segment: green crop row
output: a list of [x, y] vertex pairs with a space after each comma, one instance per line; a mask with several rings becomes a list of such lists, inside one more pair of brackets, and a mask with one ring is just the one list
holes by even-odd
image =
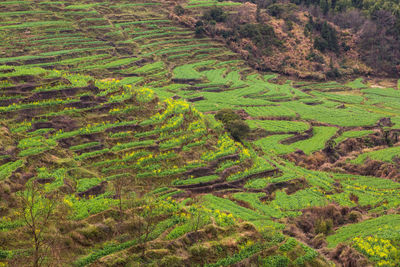
[[29, 103], [25, 104], [20, 104], [18, 105], [14, 103], [14, 104], [8, 106], [2, 107], [0, 107], [0, 113], [3, 112], [8, 112], [20, 110], [24, 109], [39, 108], [48, 107], [58, 105], [63, 105], [76, 102], [80, 101], [77, 99], [68, 99], [64, 100], [60, 99], [51, 99], [47, 100]]
[[310, 127], [307, 123], [295, 121], [290, 121], [268, 120], [249, 120], [249, 126], [252, 128], [262, 128], [269, 132], [302, 132], [308, 130]]
[[102, 179], [98, 178], [82, 178], [78, 180], [77, 183], [76, 191], [78, 192], [82, 192], [87, 190], [101, 183], [102, 181]]
[[152, 145], [154, 144], [154, 140], [145, 140], [143, 141], [139, 141], [131, 142], [120, 144], [118, 144], [112, 147], [110, 151], [116, 152], [119, 151], [133, 148], [141, 146], [147, 146]]
[[338, 144], [345, 140], [349, 138], [357, 138], [365, 136], [370, 134], [374, 132], [371, 130], [361, 130], [359, 131], [347, 131], [343, 133], [342, 134], [340, 137], [334, 139], [335, 143]]
[[256, 244], [246, 247], [241, 250], [237, 253], [232, 256], [218, 260], [216, 263], [210, 264], [206, 264], [203, 266], [209, 267], [230, 266], [252, 256], [257, 253], [263, 250], [265, 247], [264, 245], [260, 243], [256, 243]]
[[181, 65], [183, 66], [176, 67], [173, 71], [174, 78], [179, 79], [200, 79], [203, 77], [202, 76], [199, 72], [195, 70], [195, 68], [205, 66], [212, 66], [215, 62], [214, 60], [210, 60], [208, 61], [203, 61], [191, 64]]
[[114, 127], [130, 125], [133, 125], [137, 123], [136, 119], [133, 121], [127, 121], [111, 123], [105, 123], [105, 122], [97, 124], [90, 125], [90, 124], [83, 128], [78, 129], [78, 130], [67, 132], [60, 131], [56, 133], [53, 137], [54, 140], [59, 140], [61, 139], [73, 137], [79, 135], [87, 134], [91, 134], [105, 131], [107, 129]]
[[72, 146], [68, 149], [75, 151], [73, 150], [80, 150], [92, 147], [101, 144], [98, 142], [90, 142], [88, 143], [81, 144], [79, 145]]
[[291, 118], [295, 118], [296, 117], [296, 113], [292, 110], [288, 108], [280, 106], [262, 106], [258, 107], [246, 107], [244, 108], [245, 110], [250, 116], [258, 118], [260, 117], [271, 118], [275, 117], [276, 118], [287, 117]]
[[317, 189], [312, 188], [308, 189], [300, 190], [293, 194], [289, 195], [281, 191], [277, 191], [276, 194], [275, 200], [271, 201], [271, 205], [274, 207], [278, 207], [284, 211], [299, 210], [306, 208], [318, 206], [324, 206], [329, 203], [324, 196], [322, 192]]
[[360, 154], [357, 158], [351, 161], [352, 163], [357, 164], [361, 164], [368, 158], [375, 160], [377, 160], [387, 162], [393, 162], [394, 157], [399, 157], [400, 153], [400, 146], [395, 146], [397, 147], [391, 147], [378, 150], [374, 151], [372, 151]]
[[335, 247], [339, 243], [348, 241], [355, 237], [364, 237], [372, 235], [376, 235], [379, 237], [389, 239], [400, 238], [400, 215], [396, 214], [391, 214], [389, 215], [384, 215], [378, 218], [374, 218], [350, 225], [344, 226], [336, 230], [334, 234], [327, 237], [328, 245], [329, 248]]
[[280, 218], [284, 217], [284, 213], [281, 211], [279, 206], [273, 205], [269, 205], [268, 203], [264, 203], [260, 201], [260, 197], [265, 196], [265, 194], [263, 193], [237, 193], [233, 195], [235, 199], [249, 203], [253, 209], [260, 213], [268, 218]]
[[273, 135], [259, 140], [254, 143], [262, 147], [265, 152], [273, 151], [278, 154], [285, 154], [293, 152], [297, 149], [301, 150], [307, 154], [323, 149], [325, 147], [325, 143], [335, 134], [338, 129], [333, 127], [318, 126], [313, 128], [313, 132], [314, 134], [311, 138], [293, 143], [288, 145], [281, 144], [281, 140], [282, 141], [292, 136], [287, 134], [281, 135]]
[[20, 168], [24, 166], [24, 161], [22, 160], [18, 160], [16, 161], [7, 163], [0, 166], [0, 180], [3, 180], [9, 178], [12, 174], [15, 171]]
[[[74, 262], [74, 266], [83, 267], [88, 265], [103, 257], [117, 252], [128, 248], [138, 244], [138, 238], [133, 240], [118, 244], [113, 244], [105, 246], [103, 249], [94, 252], [88, 256], [82, 258]], [[171, 218], [158, 223], [154, 231], [149, 234], [148, 240], [152, 240], [156, 238], [166, 230], [175, 224], [175, 219]]]
[[0, 30], [11, 29], [19, 29], [35, 27], [40, 27], [57, 26], [61, 26], [70, 25], [71, 23], [67, 21], [63, 21], [59, 20], [61, 21], [43, 21], [31, 22], [27, 22], [19, 24], [14, 25], [0, 26]]
[[189, 185], [203, 183], [212, 181], [217, 179], [220, 177], [217, 175], [212, 175], [208, 176], [205, 176], [196, 178], [192, 178], [183, 180], [176, 180], [171, 184], [176, 185]]

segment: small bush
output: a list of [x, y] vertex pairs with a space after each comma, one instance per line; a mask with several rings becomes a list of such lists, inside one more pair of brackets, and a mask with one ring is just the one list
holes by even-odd
[[226, 20], [227, 16], [222, 9], [223, 8], [218, 7], [214, 7], [204, 13], [203, 15], [203, 19], [209, 22], [212, 21], [219, 22], [223, 22]]
[[226, 126], [229, 132], [231, 133], [232, 137], [238, 140], [245, 138], [250, 131], [250, 128], [246, 122], [241, 120], [235, 120], [228, 122]]
[[352, 222], [357, 222], [361, 220], [362, 216], [362, 214], [360, 212], [356, 211], [351, 211], [348, 216], [349, 220]]
[[195, 245], [189, 248], [189, 252], [192, 256], [193, 258], [197, 260], [202, 261], [207, 257], [209, 253], [209, 249], [206, 247], [202, 245]]
[[183, 15], [185, 13], [185, 9], [181, 6], [180, 5], [176, 5], [174, 8], [174, 13], [179, 16]]
[[231, 121], [236, 120], [240, 120], [240, 116], [237, 114], [231, 109], [221, 109], [216, 113], [215, 118], [225, 124], [226, 124]]
[[167, 256], [162, 259], [160, 263], [160, 266], [165, 267], [177, 267], [184, 266], [182, 258], [176, 256], [170, 255], [172, 256]]
[[204, 23], [200, 20], [198, 20], [195, 25], [195, 32], [196, 36], [200, 37], [201, 36], [204, 34], [205, 34], [205, 32]]
[[333, 223], [332, 219], [329, 219], [325, 220], [317, 220], [315, 228], [315, 233], [317, 234], [322, 233], [326, 235], [327, 235], [332, 232], [333, 227]]
[[280, 18], [281, 16], [285, 11], [285, 6], [282, 4], [271, 4], [273, 5], [269, 6], [267, 10], [270, 15], [275, 17]]
[[325, 52], [327, 49], [329, 45], [328, 42], [324, 39], [320, 37], [316, 37], [314, 40], [314, 48], [322, 52]]
[[263, 260], [262, 266], [269, 267], [285, 267], [289, 265], [290, 261], [290, 259], [285, 256], [279, 255], [273, 255], [275, 256], [270, 256]]
[[274, 30], [273, 27], [266, 24], [245, 24], [239, 27], [239, 35], [243, 38], [247, 38], [251, 39], [254, 44], [260, 49], [265, 49], [270, 47], [271, 46], [276, 45], [280, 45], [280, 42], [276, 35]]
[[307, 56], [306, 59], [309, 61], [317, 62], [318, 63], [324, 64], [325, 62], [324, 58], [320, 55], [314, 52], [310, 52]]

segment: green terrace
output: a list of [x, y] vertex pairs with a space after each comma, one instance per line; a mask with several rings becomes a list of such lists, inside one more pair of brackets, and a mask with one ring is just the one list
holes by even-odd
[[[111, 266], [124, 265], [183, 266], [187, 265], [212, 266], [248, 265], [261, 266], [332, 266], [330, 253], [343, 246], [362, 255], [374, 265], [395, 266], [399, 261], [398, 252], [399, 162], [400, 88], [377, 88], [361, 77], [344, 82], [302, 82], [251, 68], [241, 56], [212, 38], [196, 34], [194, 30], [171, 18], [175, 3], [159, 1], [134, 2], [119, 0], [115, 1], [4, 1], [0, 3], [0, 29], [3, 34], [0, 43], [0, 77], [0, 265], [23, 266], [33, 257], [32, 238], [24, 221], [24, 212], [16, 201], [34, 192], [34, 185], [39, 185], [42, 192], [33, 208], [48, 207], [53, 195], [58, 198], [55, 215], [60, 223], [42, 232], [53, 239], [59, 258], [45, 257], [45, 264], [52, 265], [55, 261], [76, 266]], [[216, 5], [234, 14], [243, 3], [211, 0], [190, 0], [181, 2], [183, 9], [200, 15]], [[235, 139], [229, 124], [216, 119], [222, 109], [229, 109], [249, 128], [247, 136]], [[376, 248], [381, 254], [372, 254], [368, 248]]]

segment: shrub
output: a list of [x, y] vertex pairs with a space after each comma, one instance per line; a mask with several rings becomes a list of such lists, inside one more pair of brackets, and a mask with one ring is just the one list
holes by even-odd
[[352, 222], [357, 222], [361, 220], [362, 216], [362, 214], [358, 211], [351, 211], [348, 216], [349, 220]]
[[0, 250], [0, 259], [6, 259], [10, 257], [12, 255], [11, 252], [2, 250]]
[[286, 256], [278, 255], [272, 255], [274, 256], [270, 256], [263, 260], [262, 266], [275, 267], [285, 267], [289, 265], [290, 261]]
[[279, 249], [284, 252], [291, 251], [297, 244], [297, 243], [296, 239], [292, 238], [289, 238], [286, 242], [286, 243], [281, 246], [280, 247]]
[[216, 119], [226, 124], [231, 121], [236, 120], [240, 120], [240, 116], [237, 114], [231, 109], [222, 109], [218, 111], [215, 116]]
[[207, 21], [223, 22], [226, 20], [227, 16], [222, 9], [223, 8], [218, 7], [214, 7], [204, 13], [203, 15], [203, 19]]
[[320, 37], [316, 37], [314, 40], [314, 48], [322, 52], [325, 52], [327, 50], [328, 46], [329, 46], [327, 41], [324, 39]]
[[272, 45], [278, 45], [281, 43], [280, 42], [276, 36], [273, 27], [265, 24], [246, 24], [239, 27], [239, 35], [243, 38], [247, 38], [251, 39], [254, 44], [260, 49], [264, 49], [268, 48]]
[[195, 32], [196, 36], [202, 36], [205, 32], [204, 23], [200, 20], [198, 20], [195, 25]]
[[232, 137], [238, 140], [245, 138], [250, 131], [250, 128], [246, 122], [241, 120], [235, 120], [228, 122], [226, 126], [229, 132], [231, 133]]
[[310, 52], [307, 56], [306, 58], [307, 60], [319, 63], [324, 64], [325, 62], [324, 58], [320, 55], [314, 52]]
[[333, 223], [332, 219], [329, 219], [325, 220], [317, 220], [315, 228], [315, 233], [317, 234], [322, 233], [326, 235], [327, 235], [331, 232], [333, 227]]
[[281, 16], [285, 11], [285, 6], [282, 4], [280, 4], [276, 3], [278, 4], [273, 4], [270, 6], [269, 6], [267, 10], [270, 15], [275, 17], [280, 18]]
[[209, 249], [206, 247], [202, 245], [195, 245], [189, 248], [189, 252], [195, 260], [196, 259], [202, 261], [207, 257], [209, 253]]
[[320, 36], [316, 37], [314, 41], [314, 47], [322, 52], [329, 50], [338, 53], [339, 51], [339, 47], [336, 30], [332, 27], [326, 22], [323, 23], [319, 22], [314, 22], [310, 20], [309, 25], [314, 29], [320, 32]]
[[182, 258], [172, 255], [171, 256], [167, 256], [162, 259], [160, 263], [161, 266], [166, 267], [177, 267], [185, 265], [183, 263]]
[[341, 76], [341, 74], [339, 70], [337, 69], [339, 68], [333, 67], [335, 68], [331, 68], [330, 70], [326, 72], [326, 76], [329, 78], [337, 78]]
[[185, 9], [181, 6], [180, 5], [176, 5], [174, 8], [174, 13], [179, 16], [183, 15], [185, 13]]

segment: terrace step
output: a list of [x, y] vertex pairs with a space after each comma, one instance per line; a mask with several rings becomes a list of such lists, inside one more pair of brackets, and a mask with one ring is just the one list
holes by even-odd
[[219, 183], [219, 179], [218, 181], [217, 179], [218, 183], [213, 182], [215, 183], [206, 186], [193, 185], [191, 187], [181, 188], [187, 190], [193, 193], [201, 194], [202, 193], [208, 193], [225, 189], [229, 189], [233, 188], [233, 189], [242, 187], [245, 183], [247, 181], [254, 178], [268, 177], [272, 176], [276, 176], [281, 171], [278, 169], [274, 169], [272, 170], [264, 171], [257, 173], [248, 175], [240, 179], [234, 181], [228, 182]]

